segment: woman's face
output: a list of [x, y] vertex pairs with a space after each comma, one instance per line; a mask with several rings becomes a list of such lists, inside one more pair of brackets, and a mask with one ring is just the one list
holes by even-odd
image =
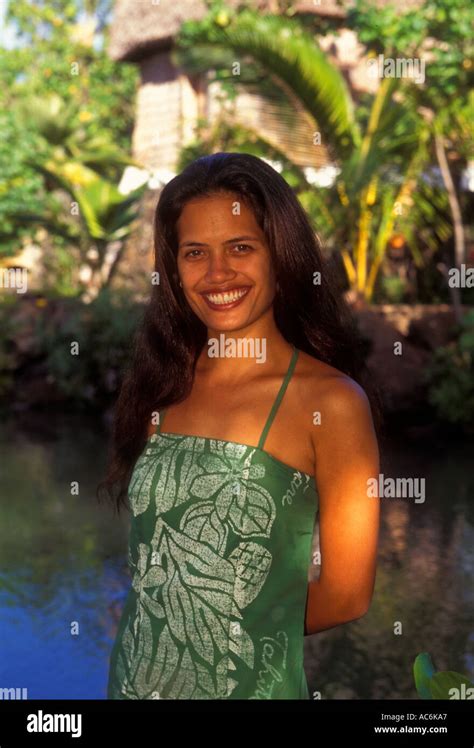
[[275, 281], [269, 247], [253, 213], [238, 195], [220, 193], [213, 196], [192, 200], [186, 204], [177, 223], [178, 243], [177, 263], [179, 276], [186, 299], [195, 313], [209, 330], [220, 331], [242, 330], [256, 321], [272, 306], [275, 290]]

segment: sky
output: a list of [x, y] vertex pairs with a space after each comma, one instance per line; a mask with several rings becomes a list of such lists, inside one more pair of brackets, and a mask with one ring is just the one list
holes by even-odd
[[0, 0], [0, 47], [11, 49], [15, 46], [14, 39], [15, 38], [14, 27], [10, 24], [6, 26], [5, 20], [5, 16], [8, 4], [8, 0]]
[[[16, 46], [19, 46], [19, 42], [15, 37], [15, 30], [12, 24], [6, 24], [5, 19], [6, 11], [8, 6], [9, 0], [0, 0], [0, 48], [12, 49]], [[102, 42], [99, 34], [96, 34], [94, 41], [94, 49], [100, 49]], [[77, 18], [79, 22], [85, 19], [85, 14], [80, 13]]]

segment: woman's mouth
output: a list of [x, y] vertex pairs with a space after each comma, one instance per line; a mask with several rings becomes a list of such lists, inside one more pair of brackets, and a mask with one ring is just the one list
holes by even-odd
[[221, 311], [236, 307], [237, 305], [241, 303], [250, 290], [251, 287], [239, 287], [220, 292], [210, 292], [201, 294], [205, 300], [208, 306], [212, 309]]

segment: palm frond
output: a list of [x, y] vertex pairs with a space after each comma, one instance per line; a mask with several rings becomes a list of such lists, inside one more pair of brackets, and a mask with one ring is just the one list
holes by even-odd
[[359, 128], [355, 120], [352, 102], [345, 80], [336, 66], [331, 63], [314, 38], [304, 31], [303, 27], [295, 20], [272, 15], [261, 16], [249, 9], [234, 17], [230, 24], [224, 28], [206, 22], [183, 25], [178, 45], [185, 48], [211, 44], [225, 50], [232, 50], [235, 54], [250, 55], [266, 69], [287, 92], [291, 92], [318, 124], [323, 138], [333, 149], [338, 158], [345, 158], [360, 142]]

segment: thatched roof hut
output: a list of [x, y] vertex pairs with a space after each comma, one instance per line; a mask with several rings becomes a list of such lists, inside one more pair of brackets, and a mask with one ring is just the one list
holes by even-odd
[[[141, 82], [137, 97], [136, 119], [132, 147], [134, 157], [147, 168], [153, 171], [174, 172], [180, 148], [193, 138], [197, 117], [205, 116], [212, 122], [219, 112], [218, 96], [219, 85], [215, 83], [209, 86], [205, 76], [189, 76], [173, 64], [171, 56], [175, 38], [184, 20], [198, 20], [206, 15], [207, 9], [203, 0], [117, 0], [111, 31], [109, 54], [113, 60], [139, 64], [141, 73]], [[324, 146], [314, 147], [313, 140], [314, 127], [302, 116], [298, 116], [298, 104], [290, 106], [282, 113], [277, 102], [274, 106], [242, 88], [237, 101], [238, 118], [243, 124], [261, 129], [269, 141], [280, 148], [298, 164], [317, 168], [329, 163]], [[346, 13], [334, 0], [320, 0], [320, 4], [306, 0], [296, 3], [297, 13], [344, 18]], [[278, 3], [273, 0], [249, 0], [248, 5], [267, 12], [278, 12]], [[227, 0], [228, 7], [236, 7], [241, 0]]]
[[[110, 56], [116, 60], [139, 62], [152, 53], [170, 48], [184, 20], [199, 20], [206, 15], [207, 9], [204, 0], [180, 0], [176, 2], [170, 0], [117, 0], [116, 5], [109, 50]], [[344, 18], [346, 14], [343, 8], [337, 4], [337, 0], [322, 0], [319, 4], [306, 0], [295, 4], [297, 14], [306, 13], [316, 14], [322, 16]], [[259, 10], [278, 13], [278, 3], [273, 0], [254, 0], [246, 4]], [[241, 0], [226, 0], [229, 8], [238, 6]]]

